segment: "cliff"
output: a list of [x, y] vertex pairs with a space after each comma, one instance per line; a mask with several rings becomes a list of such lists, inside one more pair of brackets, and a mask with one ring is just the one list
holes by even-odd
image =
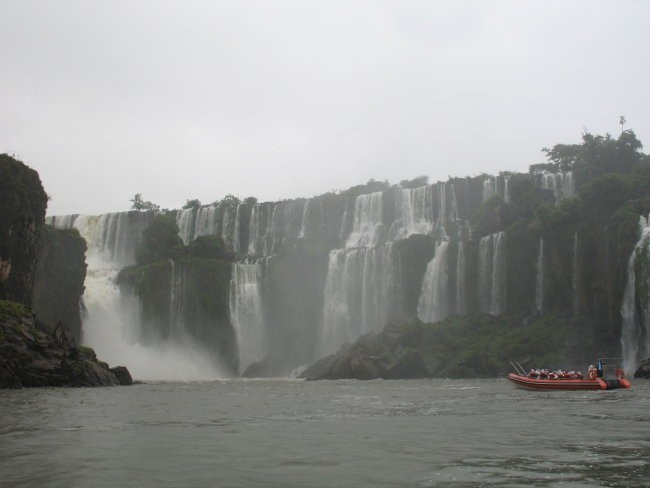
[[[47, 198], [37, 173], [8, 155], [0, 155], [0, 388], [31, 386], [101, 386], [131, 383], [125, 368], [117, 368], [120, 379], [103, 363], [98, 361], [92, 349], [76, 346], [80, 333], [79, 306], [85, 274], [84, 254], [86, 245], [75, 232], [62, 232], [43, 228]], [[30, 309], [33, 296], [34, 308], [43, 317], [43, 321], [37, 320]]]
[[81, 330], [80, 301], [84, 291], [84, 282], [86, 275], [85, 253], [87, 249], [85, 241], [76, 230], [59, 230], [46, 225], [41, 229], [38, 259], [35, 275], [32, 302], [32, 308], [39, 321], [53, 330], [60, 322], [66, 327], [74, 340], [80, 343], [81, 337]]
[[0, 154], [0, 299], [12, 300], [29, 306], [31, 302], [33, 282], [38, 253], [38, 242], [39, 232], [44, 219], [47, 203], [47, 196], [42, 186], [38, 173], [19, 161], [6, 154]]

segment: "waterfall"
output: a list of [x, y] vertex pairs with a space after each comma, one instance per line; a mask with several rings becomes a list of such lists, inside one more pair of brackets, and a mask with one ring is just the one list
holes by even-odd
[[[621, 343], [624, 371], [631, 376], [635, 371], [641, 359], [650, 356], [650, 296], [637, 296], [637, 280], [646, 280], [645, 290], [650, 283], [650, 277], [644, 261], [650, 260], [650, 224], [646, 218], [641, 216], [639, 221], [640, 237], [628, 260], [627, 284], [624, 293], [621, 312], [622, 318]], [[637, 261], [641, 261], [643, 276], [636, 277], [635, 270]], [[637, 300], [642, 302], [637, 304]]]
[[420, 296], [417, 308], [417, 312], [418, 318], [424, 322], [435, 322], [446, 318], [449, 314], [449, 304], [450, 300], [449, 291], [449, 278], [447, 253], [449, 241], [442, 241], [437, 245], [433, 259], [429, 262], [425, 273], [423, 279]]
[[538, 312], [543, 312], [544, 288], [544, 241], [542, 237], [540, 237], [537, 261], [536, 264], [536, 277], [535, 300], [535, 305]]
[[197, 351], [193, 345], [183, 342], [170, 342], [153, 345], [139, 343], [141, 316], [141, 310], [136, 298], [116, 285], [115, 280], [121, 268], [134, 262], [135, 249], [140, 240], [142, 232], [154, 216], [152, 212], [124, 212], [97, 216], [57, 217], [49, 219], [59, 229], [64, 223], [77, 229], [88, 245], [86, 258], [87, 268], [83, 301], [86, 310], [82, 319], [82, 343], [94, 348], [100, 358], [114, 365], [125, 364], [136, 379], [198, 379], [223, 376], [215, 368], [212, 361]]
[[170, 283], [170, 293], [169, 330], [174, 337], [181, 337], [185, 331], [184, 310], [183, 302], [184, 288], [184, 273], [181, 265], [176, 263], [170, 259], [171, 274]]
[[431, 186], [425, 186], [413, 189], [405, 188], [401, 188], [397, 190], [396, 197], [396, 212], [400, 224], [398, 229], [390, 233], [394, 239], [405, 238], [413, 234], [421, 234], [426, 235], [430, 233], [432, 229], [431, 206], [432, 208]]
[[541, 187], [545, 189], [550, 190], [553, 192], [556, 202], [561, 202], [561, 201], [575, 196], [575, 184], [573, 174], [573, 172], [560, 172], [556, 173], [546, 173], [541, 176]]
[[195, 212], [195, 208], [189, 208], [185, 209], [177, 210], [176, 217], [176, 223], [179, 229], [179, 235], [183, 241], [184, 244], [187, 245], [193, 240], [194, 236]]
[[230, 311], [231, 321], [236, 333], [239, 355], [240, 367], [242, 371], [251, 364], [264, 358], [266, 351], [266, 332], [264, 324], [260, 291], [261, 273], [260, 264], [234, 263], [230, 291]]
[[393, 242], [389, 242], [373, 248], [339, 249], [330, 252], [327, 275], [324, 292], [324, 303], [322, 324], [319, 335], [317, 349], [318, 354], [329, 354], [334, 352], [343, 344], [352, 342], [364, 334], [372, 331], [377, 332], [387, 323], [395, 309], [397, 297], [396, 280], [397, 276], [396, 261]]
[[373, 246], [379, 242], [378, 228], [383, 224], [383, 192], [376, 192], [374, 193], [360, 195], [356, 197], [354, 213], [353, 227], [352, 231], [347, 240], [346, 245], [347, 248], [361, 247]]
[[456, 313], [461, 314], [461, 315], [466, 313], [466, 300], [465, 269], [465, 241], [461, 239], [458, 243], [456, 274]]
[[490, 176], [483, 181], [482, 198], [483, 202], [488, 200], [495, 195], [497, 195], [497, 182], [496, 177]]
[[505, 311], [506, 291], [505, 239], [505, 232], [498, 232], [498, 233], [486, 236], [481, 239], [479, 243], [479, 308], [481, 312], [497, 315]]

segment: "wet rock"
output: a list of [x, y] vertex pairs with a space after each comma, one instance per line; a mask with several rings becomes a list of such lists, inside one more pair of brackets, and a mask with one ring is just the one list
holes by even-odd
[[638, 368], [634, 374], [634, 378], [639, 378], [650, 379], [650, 358], [648, 358], [643, 360]]
[[120, 385], [128, 386], [133, 384], [133, 380], [131, 375], [129, 371], [126, 367], [122, 366], [116, 366], [118, 367], [109, 368], [109, 371], [115, 375], [118, 380]]

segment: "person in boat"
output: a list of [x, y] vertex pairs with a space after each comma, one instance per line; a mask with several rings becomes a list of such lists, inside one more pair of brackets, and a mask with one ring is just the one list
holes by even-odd
[[528, 377], [533, 378], [538, 378], [539, 376], [539, 371], [534, 369], [531, 369], [528, 375]]
[[594, 365], [590, 365], [588, 369], [588, 378], [591, 380], [595, 380], [598, 376], [598, 372], [595, 366]]

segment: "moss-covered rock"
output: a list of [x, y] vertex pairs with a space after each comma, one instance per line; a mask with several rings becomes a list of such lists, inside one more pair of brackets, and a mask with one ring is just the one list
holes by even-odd
[[371, 379], [375, 378], [396, 379], [431, 377], [493, 377], [506, 374], [510, 369], [510, 361], [518, 361], [527, 367], [572, 368], [577, 369], [586, 367], [585, 361], [607, 351], [597, 346], [589, 331], [589, 325], [575, 321], [568, 317], [553, 315], [534, 317], [516, 314], [497, 317], [486, 315], [454, 316], [434, 324], [426, 324], [417, 320], [404, 324], [388, 324], [381, 334], [364, 336], [355, 343], [344, 347], [337, 354], [326, 357], [310, 366], [301, 375], [309, 379], [339, 379], [344, 378]]
[[98, 360], [93, 350], [86, 347], [78, 347], [73, 339], [69, 336], [65, 327], [61, 326], [51, 330], [35, 320], [29, 309], [15, 302], [0, 300], [0, 388], [68, 386], [109, 386], [121, 384], [114, 373], [109, 370], [108, 365]]

